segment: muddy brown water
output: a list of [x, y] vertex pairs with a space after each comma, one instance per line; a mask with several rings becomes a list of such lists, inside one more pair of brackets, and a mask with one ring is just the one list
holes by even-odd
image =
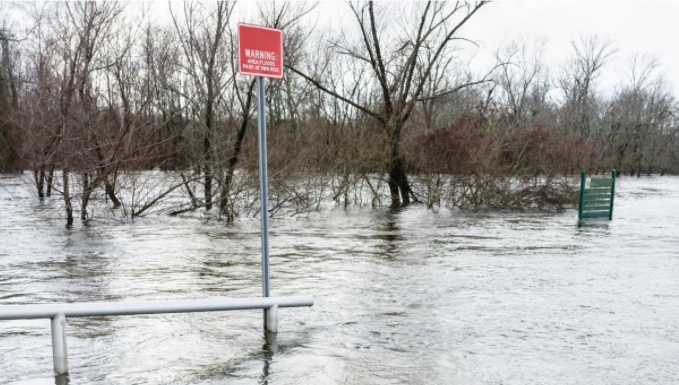
[[[542, 384], [666, 384], [679, 382], [679, 177], [619, 178], [613, 221], [593, 219], [578, 223], [576, 209], [562, 212], [498, 212], [474, 213], [443, 209], [434, 211], [416, 205], [399, 211], [355, 207], [327, 210], [302, 218], [271, 219], [271, 295], [313, 295], [317, 303], [311, 308], [280, 309], [280, 332], [274, 338], [261, 332], [261, 311], [80, 318], [68, 319], [69, 377], [53, 377], [49, 320], [0, 321], [0, 384]], [[130, 222], [100, 221], [67, 229], [60, 220], [47, 220], [50, 202], [33, 197], [16, 177], [0, 176], [0, 304], [100, 301], [126, 301], [257, 296], [261, 294], [259, 220], [240, 217], [233, 224], [206, 218], [151, 216]]]

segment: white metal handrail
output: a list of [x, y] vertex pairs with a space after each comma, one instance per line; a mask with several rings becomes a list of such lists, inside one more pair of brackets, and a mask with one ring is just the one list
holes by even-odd
[[278, 307], [293, 307], [312, 306], [314, 302], [313, 297], [307, 296], [289, 297], [233, 298], [144, 302], [114, 302], [80, 303], [37, 304], [27, 305], [0, 305], [0, 320], [37, 319], [50, 318], [51, 323], [54, 369], [57, 374], [64, 374], [68, 372], [68, 366], [65, 323], [67, 317], [111, 316], [147, 314], [223, 311], [257, 309], [266, 309], [266, 330], [273, 332], [278, 332]]
[[199, 312], [221, 311], [255, 309], [266, 309], [278, 304], [278, 308], [287, 307], [293, 307], [312, 306], [314, 302], [313, 296], [297, 296], [295, 297], [230, 298], [144, 302], [108, 302], [86, 303], [66, 303], [30, 305], [0, 305], [0, 320], [51, 318], [60, 313], [68, 317], [110, 316], [144, 314]]

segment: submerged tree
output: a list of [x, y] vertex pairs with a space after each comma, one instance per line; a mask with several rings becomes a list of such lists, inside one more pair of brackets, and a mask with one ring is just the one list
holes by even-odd
[[579, 40], [572, 42], [574, 55], [564, 68], [563, 73], [559, 81], [565, 100], [563, 114], [567, 123], [574, 132], [578, 132], [585, 139], [598, 138], [600, 131], [600, 126], [595, 128], [598, 98], [596, 84], [602, 69], [616, 52], [612, 40], [594, 36], [581, 36]]
[[[437, 67], [443, 75], [453, 62], [456, 53], [451, 42], [463, 39], [458, 36], [460, 29], [488, 1], [470, 2], [457, 2], [452, 5], [442, 2], [433, 2], [409, 4], [407, 9], [392, 9], [395, 5], [385, 5], [378, 9], [373, 1], [367, 3], [349, 4], [359, 33], [353, 36], [346, 32], [332, 44], [332, 51], [368, 67], [371, 84], [374, 88], [371, 96], [361, 100], [356, 97], [340, 95], [321, 74], [308, 74], [300, 68], [288, 66], [290, 70], [305, 78], [319, 89], [349, 104], [378, 121], [387, 139], [387, 147], [384, 158], [388, 172], [392, 207], [410, 203], [412, 192], [406, 172], [404, 158], [401, 152], [401, 140], [404, 127], [419, 102], [435, 99], [487, 80], [469, 81], [463, 84], [453, 85], [446, 89], [435, 90], [429, 87]], [[393, 25], [397, 25], [401, 28], [395, 31]], [[398, 18], [391, 12], [399, 12]]]
[[[295, 214], [319, 209], [322, 200], [352, 204], [389, 202], [395, 207], [413, 201], [462, 207], [562, 207], [569, 176], [583, 169], [596, 173], [611, 169], [634, 174], [679, 172], [679, 105], [653, 58], [634, 56], [629, 61], [629, 80], [604, 93], [598, 81], [615, 51], [610, 41], [591, 36], [577, 41], [567, 67], [559, 75], [542, 58], [544, 43], [509, 42], [498, 49], [495, 82], [469, 74], [482, 73], [459, 54], [470, 45], [459, 33], [485, 2], [349, 3], [344, 29], [318, 29], [305, 21], [316, 5], [305, 3], [260, 3], [248, 21], [284, 30], [286, 77], [267, 82], [267, 118], [269, 123], [271, 194], [274, 210], [291, 208]], [[135, 14], [136, 5], [123, 3], [49, 2], [25, 6], [29, 18], [24, 29], [0, 22], [0, 170], [33, 170], [26, 179], [42, 199], [58, 194], [68, 223], [79, 217], [87, 222], [105, 207], [115, 215], [134, 217], [155, 212], [178, 214], [219, 207], [219, 216], [258, 215], [257, 172], [254, 78], [237, 74], [237, 42], [234, 18], [240, 9], [232, 2], [171, 4], [169, 20], [155, 20], [149, 4], [147, 13]]]
[[19, 157], [17, 149], [16, 128], [13, 122], [13, 115], [18, 107], [18, 91], [16, 75], [16, 61], [13, 57], [17, 40], [15, 36], [14, 28], [6, 19], [4, 15], [0, 12], [0, 172], [7, 170], [19, 170]]

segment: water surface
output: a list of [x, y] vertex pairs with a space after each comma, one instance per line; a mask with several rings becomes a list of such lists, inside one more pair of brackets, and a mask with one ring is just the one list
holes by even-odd
[[[23, 384], [342, 384], [638, 384], [679, 382], [679, 177], [619, 178], [613, 220], [593, 219], [578, 223], [576, 211], [471, 213], [445, 209], [434, 211], [416, 205], [403, 210], [357, 208], [326, 210], [304, 218], [271, 219], [271, 295], [313, 295], [317, 301], [312, 308], [280, 309], [280, 333], [274, 338], [261, 332], [261, 311], [82, 318], [68, 319], [69, 377], [53, 378], [49, 320], [0, 321], [0, 383]], [[103, 220], [67, 229], [61, 220], [51, 220], [50, 201], [40, 202], [14, 176], [0, 178], [0, 304], [100, 301], [122, 301], [261, 296], [259, 219], [239, 218], [233, 224], [206, 218], [153, 216], [122, 223]]]

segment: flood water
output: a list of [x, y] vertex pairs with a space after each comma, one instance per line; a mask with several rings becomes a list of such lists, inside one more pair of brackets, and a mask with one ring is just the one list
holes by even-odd
[[[400, 211], [352, 207], [327, 210], [302, 218], [271, 219], [271, 290], [273, 296], [314, 295], [314, 307], [279, 309], [279, 335], [267, 337], [261, 330], [261, 310], [206, 313], [80, 318], [67, 319], [70, 374], [67, 379], [53, 377], [49, 320], [0, 321], [0, 384], [576, 384], [666, 384], [679, 382], [679, 177], [619, 178], [613, 220], [595, 219], [578, 222], [576, 209], [562, 212], [498, 212], [474, 213], [443, 209], [434, 212], [418, 205]], [[242, 217], [231, 223], [197, 217], [152, 216], [123, 223], [102, 220], [68, 229], [61, 220], [48, 220], [48, 203], [40, 203], [14, 176], [0, 178], [0, 304], [100, 301], [126, 301], [261, 296], [259, 219]]]

